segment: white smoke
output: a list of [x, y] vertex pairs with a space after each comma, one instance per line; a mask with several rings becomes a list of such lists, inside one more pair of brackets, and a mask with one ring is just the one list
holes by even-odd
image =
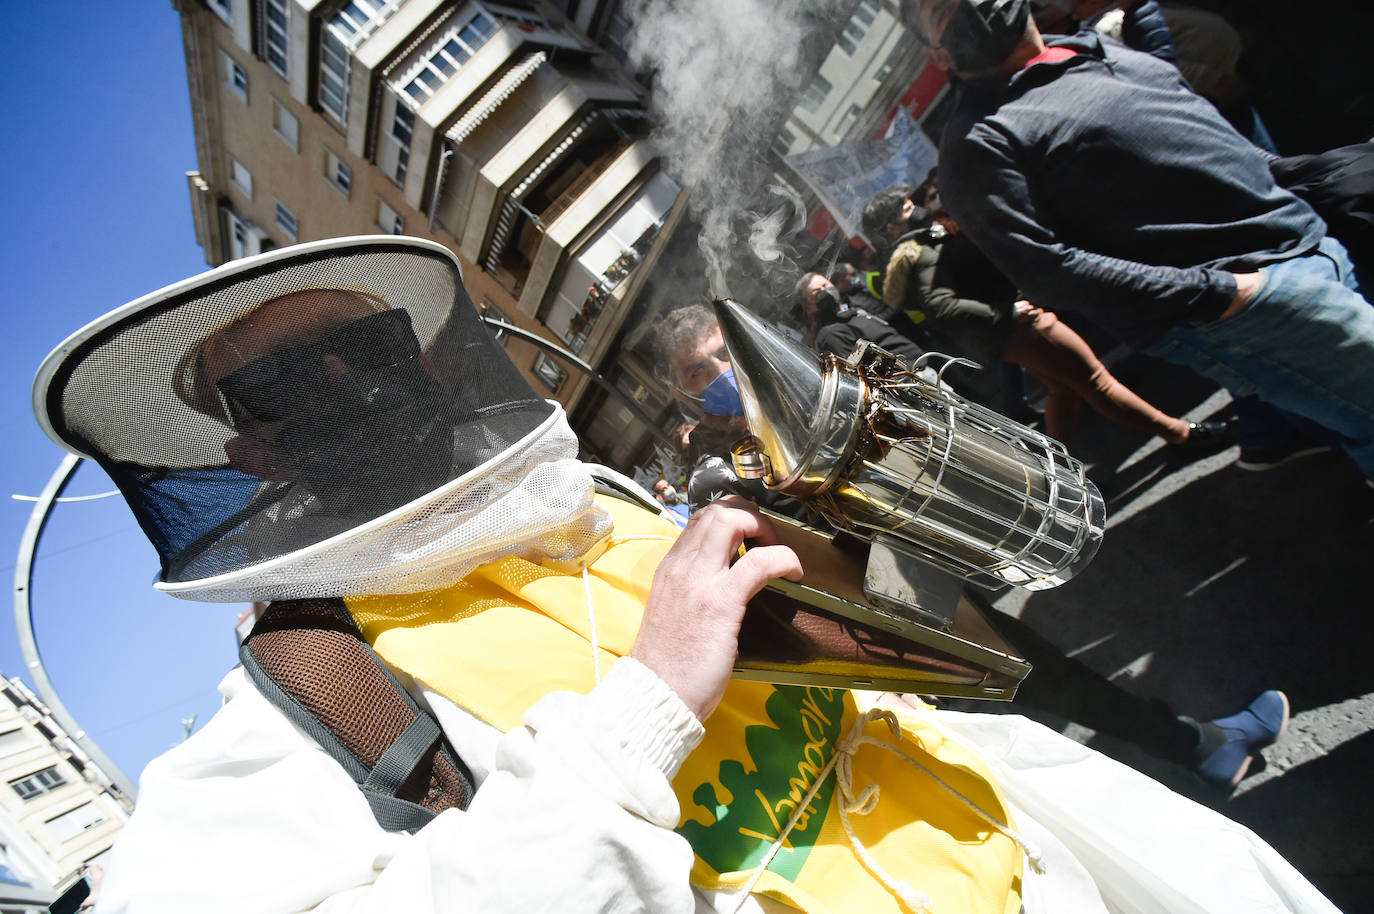
[[816, 64], [806, 62], [802, 49], [810, 31], [851, 0], [630, 0], [625, 11], [632, 24], [627, 50], [634, 67], [654, 72], [653, 103], [659, 125], [655, 134], [657, 150], [691, 195], [691, 208], [702, 228], [698, 243], [707, 264], [712, 295], [726, 295], [726, 267], [739, 260], [742, 250], [738, 235], [745, 231], [749, 249], [762, 262], [779, 265], [790, 256], [784, 239], [804, 226], [807, 213], [796, 195], [776, 186], [768, 189], [784, 199], [762, 214], [748, 209], [759, 204], [761, 185], [768, 173], [762, 158], [771, 137], [762, 134], [779, 124], [779, 114], [792, 108]]
[[768, 187], [769, 194], [782, 198], [783, 202], [765, 214], [749, 213], [746, 220], [751, 226], [748, 242], [750, 250], [757, 259], [766, 263], [777, 263], [794, 255], [793, 250], [785, 245], [781, 239], [795, 235], [806, 225], [806, 209], [803, 201], [795, 191], [783, 185], [775, 184]]

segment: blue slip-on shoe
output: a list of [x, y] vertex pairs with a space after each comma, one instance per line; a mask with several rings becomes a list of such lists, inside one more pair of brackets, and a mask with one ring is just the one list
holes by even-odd
[[1234, 715], [1199, 724], [1201, 736], [1193, 769], [1204, 781], [1215, 786], [1231, 789], [1238, 785], [1247, 772], [1256, 753], [1277, 740], [1285, 731], [1289, 718], [1289, 701], [1282, 691], [1270, 690], [1261, 694], [1244, 709]]

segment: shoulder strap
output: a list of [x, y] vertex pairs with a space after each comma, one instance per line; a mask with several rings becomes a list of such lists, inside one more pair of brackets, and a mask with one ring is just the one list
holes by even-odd
[[641, 487], [624, 477], [617, 478], [606, 473], [595, 472], [599, 467], [592, 471], [593, 488], [596, 493], [616, 498], [639, 506], [656, 514], [662, 514], [661, 505], [647, 495]]
[[350, 613], [339, 599], [280, 601], [270, 604], [240, 648], [240, 657], [249, 676], [262, 693], [291, 720], [304, 730], [348, 772], [365, 796], [380, 826], [388, 831], [415, 831], [447, 808], [465, 808], [474, 793], [470, 772], [444, 737], [437, 722], [413, 700], [362, 637]]

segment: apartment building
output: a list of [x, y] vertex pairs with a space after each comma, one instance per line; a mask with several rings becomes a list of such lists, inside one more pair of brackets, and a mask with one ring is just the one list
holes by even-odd
[[40, 700], [18, 678], [0, 679], [0, 777], [9, 787], [0, 791], [0, 864], [17, 880], [40, 890], [54, 890], [69, 882], [91, 864], [98, 864], [111, 847], [133, 804], [114, 787], [109, 777], [72, 741]]
[[773, 149], [780, 155], [785, 156], [875, 136], [885, 127], [898, 103], [905, 105], [914, 80], [938, 78], [937, 90], [945, 84], [942, 71], [928, 72], [927, 54], [902, 23], [896, 0], [858, 0], [849, 17], [838, 24], [834, 41], [777, 136]]
[[[173, 0], [182, 22], [197, 149], [197, 169], [188, 175], [197, 240], [211, 266], [299, 241], [380, 232], [412, 235], [439, 241], [459, 255], [472, 299], [487, 313], [557, 344], [611, 377], [654, 418], [665, 412], [667, 401], [618, 365], [615, 341], [645, 279], [682, 212], [685, 195], [647, 149], [644, 91], [583, 30], [606, 16], [597, 3], [496, 3], [474, 0]], [[506, 349], [537, 390], [564, 403], [591, 455], [623, 468], [633, 463], [650, 442], [650, 429], [614, 400], [602, 411], [606, 395], [566, 362], [509, 334]]]

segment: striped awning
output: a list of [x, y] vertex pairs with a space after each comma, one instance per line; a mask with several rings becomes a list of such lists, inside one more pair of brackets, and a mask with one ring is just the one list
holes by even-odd
[[468, 110], [446, 133], [447, 139], [459, 144], [467, 137], [485, 120], [547, 59], [546, 52], [540, 51], [530, 56], [511, 69]]

